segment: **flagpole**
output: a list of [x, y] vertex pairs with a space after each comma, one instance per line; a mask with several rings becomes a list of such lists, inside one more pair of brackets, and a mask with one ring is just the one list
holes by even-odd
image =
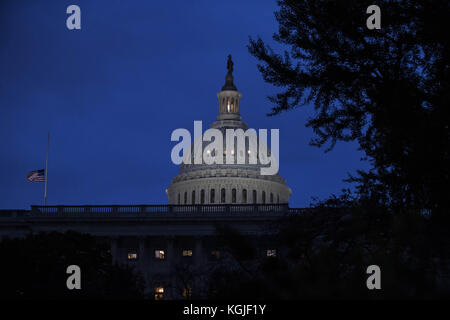
[[47, 185], [48, 167], [48, 162], [49, 144], [50, 134], [48, 131], [47, 147], [46, 154], [46, 158], [45, 175], [45, 181], [44, 198], [44, 206], [46, 206], [47, 192]]

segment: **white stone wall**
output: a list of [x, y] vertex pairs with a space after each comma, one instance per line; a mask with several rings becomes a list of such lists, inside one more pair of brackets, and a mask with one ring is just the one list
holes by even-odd
[[[194, 204], [192, 201], [192, 192], [195, 191], [195, 204], [201, 204], [201, 193], [203, 189], [205, 194], [204, 204], [211, 204], [211, 190], [215, 189], [214, 204], [221, 204], [221, 190], [225, 189], [226, 198], [224, 204], [230, 204], [234, 203], [239, 204], [243, 204], [243, 189], [247, 190], [247, 204], [257, 203], [259, 204], [264, 203], [268, 204], [273, 203], [288, 203], [291, 190], [285, 185], [275, 182], [258, 179], [234, 177], [217, 177], [215, 178], [206, 178], [183, 181], [173, 184], [167, 189], [169, 201], [169, 204], [185, 204], [184, 199], [184, 193], [187, 192], [187, 204]], [[236, 202], [233, 203], [232, 190], [236, 188]], [[253, 198], [253, 190], [256, 190], [257, 198], [255, 202]], [[263, 200], [263, 192], [265, 192], [265, 203]], [[273, 200], [271, 203], [271, 193], [273, 196]], [[180, 198], [180, 202], [178, 202], [178, 194]]]

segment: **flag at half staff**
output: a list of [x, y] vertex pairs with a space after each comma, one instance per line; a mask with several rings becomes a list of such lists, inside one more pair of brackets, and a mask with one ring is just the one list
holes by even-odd
[[45, 180], [45, 169], [43, 169], [39, 170], [31, 171], [31, 172], [27, 174], [27, 180], [31, 182], [44, 182]]

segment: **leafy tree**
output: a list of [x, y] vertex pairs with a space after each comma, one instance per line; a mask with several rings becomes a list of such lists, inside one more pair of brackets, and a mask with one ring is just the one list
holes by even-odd
[[[359, 182], [359, 190], [362, 195], [375, 198], [395, 209], [397, 213], [412, 210], [431, 213], [435, 220], [448, 219], [449, 197], [449, 151], [450, 141], [449, 122], [450, 70], [449, 66], [450, 48], [446, 25], [450, 19], [450, 1], [408, 0], [403, 1], [381, 0], [369, 3], [356, 0], [335, 1], [319, 0], [283, 0], [278, 2], [280, 9], [275, 15], [280, 27], [273, 38], [287, 49], [282, 52], [276, 52], [260, 38], [250, 39], [249, 50], [260, 62], [258, 67], [266, 81], [282, 89], [279, 93], [268, 98], [274, 104], [271, 115], [312, 104], [316, 111], [307, 124], [317, 135], [311, 142], [315, 146], [328, 145], [327, 150], [331, 150], [337, 141], [357, 141], [373, 166], [369, 172], [360, 172], [349, 180]], [[369, 30], [366, 26], [368, 4], [377, 4], [381, 9], [381, 29]]]
[[[259, 259], [252, 265], [245, 258], [257, 249], [249, 245], [239, 246], [239, 240], [243, 237], [235, 232], [226, 232], [225, 245], [237, 263], [224, 265], [211, 276], [216, 280], [211, 282], [210, 298], [219, 299], [235, 298], [240, 299], [360, 299], [423, 298], [450, 297], [450, 291], [447, 259], [449, 254], [440, 251], [441, 238], [433, 236], [434, 230], [430, 225], [428, 217], [415, 212], [405, 215], [394, 215], [385, 207], [372, 200], [355, 198], [347, 192], [338, 197], [333, 196], [324, 201], [318, 202], [301, 214], [282, 219], [277, 229], [279, 233], [274, 239], [273, 245], [281, 249], [278, 256]], [[381, 282], [382, 290], [368, 290], [366, 286], [367, 275], [366, 268], [373, 264], [381, 267]]]
[[[113, 265], [108, 245], [89, 235], [70, 231], [65, 233], [52, 232], [35, 235], [31, 234], [21, 239], [3, 239], [0, 243], [0, 255], [5, 263], [0, 263], [0, 297], [10, 299], [24, 299], [49, 298], [53, 299], [78, 298], [143, 298], [143, 282], [139, 275], [129, 268]], [[66, 272], [68, 265], [78, 265], [81, 270], [81, 290], [67, 290], [66, 281], [69, 276]]]

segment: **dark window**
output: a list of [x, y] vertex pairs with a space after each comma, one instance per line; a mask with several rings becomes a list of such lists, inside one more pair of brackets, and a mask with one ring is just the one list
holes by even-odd
[[236, 189], [233, 188], [232, 191], [232, 203], [236, 203]]
[[177, 204], [180, 204], [180, 194], [178, 194]]
[[265, 204], [266, 202], [266, 195], [265, 191], [262, 191], [262, 203]]
[[210, 203], [213, 203], [211, 204], [215, 203], [215, 189], [211, 189], [210, 192]]
[[225, 190], [223, 187], [221, 190], [221, 203], [225, 203], [226, 199], [226, 195]]
[[211, 258], [216, 260], [220, 259], [220, 251], [216, 250], [212, 250], [211, 253]]
[[184, 204], [187, 204], [187, 192], [185, 192], [184, 195]]
[[245, 203], [243, 204], [247, 203], [247, 191], [248, 190], [244, 189], [242, 191], [242, 203]]
[[253, 204], [256, 204], [257, 202], [257, 191], [255, 190], [253, 190]]
[[274, 201], [273, 197], [273, 193], [270, 193], [270, 203], [273, 203], [273, 199]]
[[192, 288], [188, 286], [183, 289], [183, 293], [182, 294], [183, 298], [188, 299], [192, 297]]
[[201, 198], [200, 201], [201, 204], [204, 204], [205, 202], [205, 192], [202, 188], [200, 198]]
[[195, 190], [193, 190], [192, 193], [192, 198], [191, 201], [192, 199], [191, 203], [194, 204], [195, 204]]

